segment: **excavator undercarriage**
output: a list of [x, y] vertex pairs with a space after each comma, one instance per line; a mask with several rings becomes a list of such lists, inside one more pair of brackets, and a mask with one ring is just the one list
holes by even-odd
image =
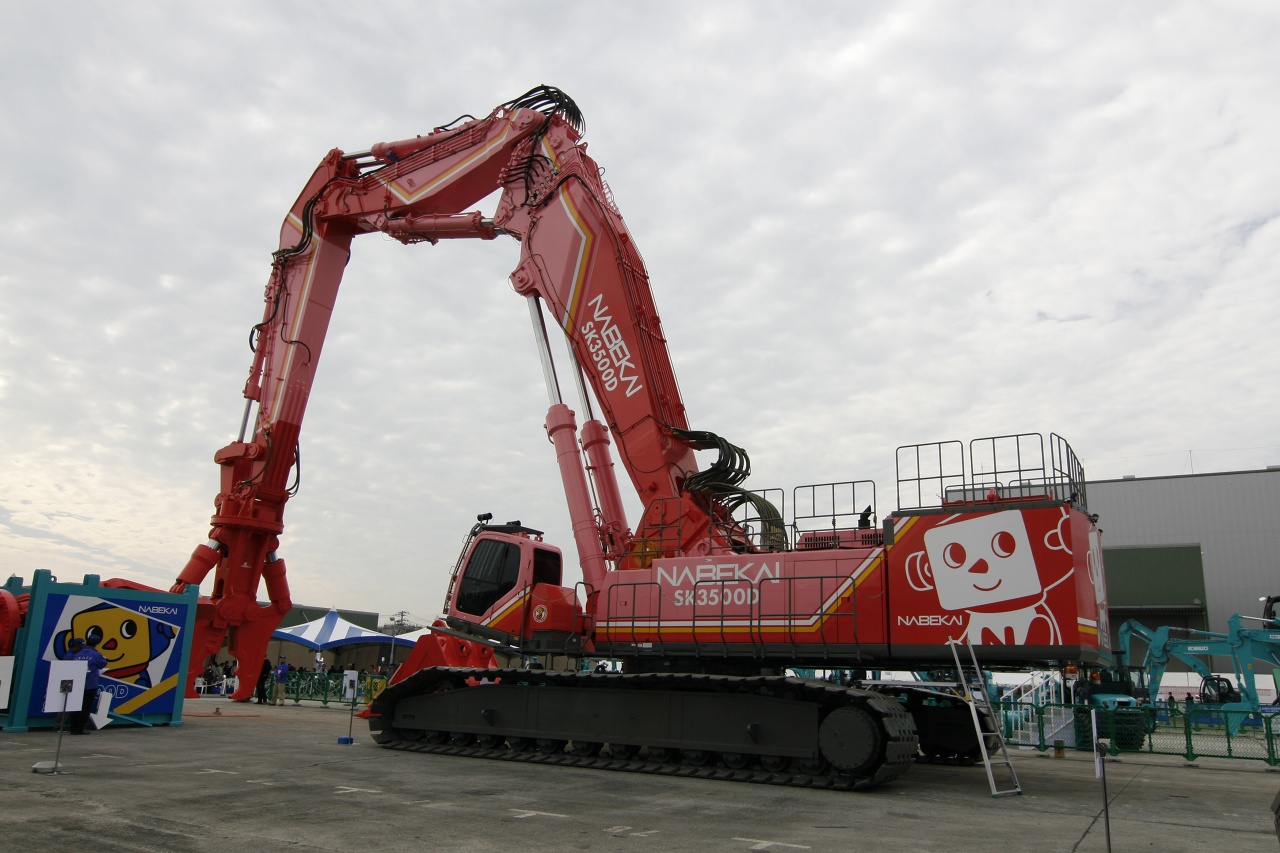
[[384, 690], [371, 704], [369, 722], [375, 741], [389, 748], [454, 755], [737, 781], [843, 789], [870, 788], [897, 778], [914, 763], [919, 748], [911, 715], [898, 702], [874, 692], [787, 677], [739, 677], [687, 674], [611, 674], [438, 667], [424, 670]]

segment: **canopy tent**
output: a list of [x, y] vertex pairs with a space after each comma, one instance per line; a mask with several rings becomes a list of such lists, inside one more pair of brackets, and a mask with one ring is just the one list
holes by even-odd
[[396, 637], [397, 642], [411, 645], [416, 644], [417, 640], [424, 636], [428, 635], [432, 633], [430, 627], [425, 627], [414, 631], [401, 634]]
[[402, 636], [397, 638], [358, 626], [342, 618], [334, 608], [324, 616], [312, 621], [273, 632], [272, 639], [290, 641], [318, 651], [354, 644], [371, 644], [382, 643], [412, 647], [414, 641]]

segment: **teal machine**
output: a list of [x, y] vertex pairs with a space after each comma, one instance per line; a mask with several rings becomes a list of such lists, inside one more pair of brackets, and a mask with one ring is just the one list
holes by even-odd
[[101, 585], [97, 575], [86, 575], [82, 583], [60, 583], [46, 570], [37, 570], [29, 587], [16, 577], [11, 577], [2, 588], [8, 600], [24, 602], [25, 617], [17, 632], [12, 661], [5, 661], [9, 675], [0, 686], [0, 728], [11, 733], [57, 726], [57, 714], [43, 712], [44, 700], [52, 662], [71, 658], [67, 643], [74, 637], [95, 637], [108, 665], [102, 676], [102, 691], [109, 696], [108, 720], [110, 724], [157, 725], [181, 725], [186, 670], [199, 591], [194, 585], [183, 594]]
[[[1124, 622], [1118, 633], [1120, 660], [1145, 688], [1152, 703], [1159, 697], [1163, 675], [1173, 659], [1179, 660], [1202, 677], [1199, 702], [1228, 713], [1228, 727], [1234, 736], [1248, 715], [1261, 713], [1261, 704], [1255, 681], [1255, 661], [1262, 661], [1273, 667], [1280, 666], [1280, 622], [1277, 618], [1276, 609], [1280, 596], [1261, 599], [1265, 602], [1263, 616], [1259, 618], [1234, 614], [1228, 620], [1228, 631], [1223, 633], [1165, 627], [1150, 629], [1135, 621]], [[1230, 658], [1236, 682], [1214, 674], [1210, 663], [1200, 659], [1216, 657]], [[1134, 636], [1146, 642], [1147, 650], [1140, 664], [1135, 663], [1130, 648]], [[1175, 637], [1170, 634], [1178, 630], [1186, 636]]]

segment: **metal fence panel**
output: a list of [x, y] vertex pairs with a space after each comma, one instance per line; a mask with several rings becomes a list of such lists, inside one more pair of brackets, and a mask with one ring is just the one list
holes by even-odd
[[[1097, 709], [1099, 737], [1108, 743], [1112, 755], [1140, 752], [1179, 756], [1189, 761], [1204, 757], [1265, 761], [1270, 766], [1280, 765], [1280, 753], [1276, 738], [1280, 723], [1280, 713], [1225, 712], [1215, 706], [1197, 706], [1178, 708], [1146, 706], [1137, 708]], [[998, 705], [1006, 741], [1009, 745], [1028, 747], [1043, 751], [1051, 748], [1092, 749], [1092, 708], [1073, 705], [1003, 702]]]
[[[318, 701], [326, 705], [332, 702], [342, 703], [349, 700], [344, 699], [343, 673], [336, 673], [295, 671], [289, 673], [286, 683], [285, 692], [286, 698], [298, 703], [304, 700]], [[361, 704], [367, 703], [386, 687], [388, 679], [385, 675], [360, 675], [357, 685], [356, 703]]]

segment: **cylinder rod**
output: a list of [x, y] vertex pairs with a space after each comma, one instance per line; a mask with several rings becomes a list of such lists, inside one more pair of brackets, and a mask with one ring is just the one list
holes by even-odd
[[536, 343], [548, 393], [549, 404], [553, 406], [562, 404], [562, 399], [549, 345], [545, 324], [537, 296], [531, 294], [527, 298]]

